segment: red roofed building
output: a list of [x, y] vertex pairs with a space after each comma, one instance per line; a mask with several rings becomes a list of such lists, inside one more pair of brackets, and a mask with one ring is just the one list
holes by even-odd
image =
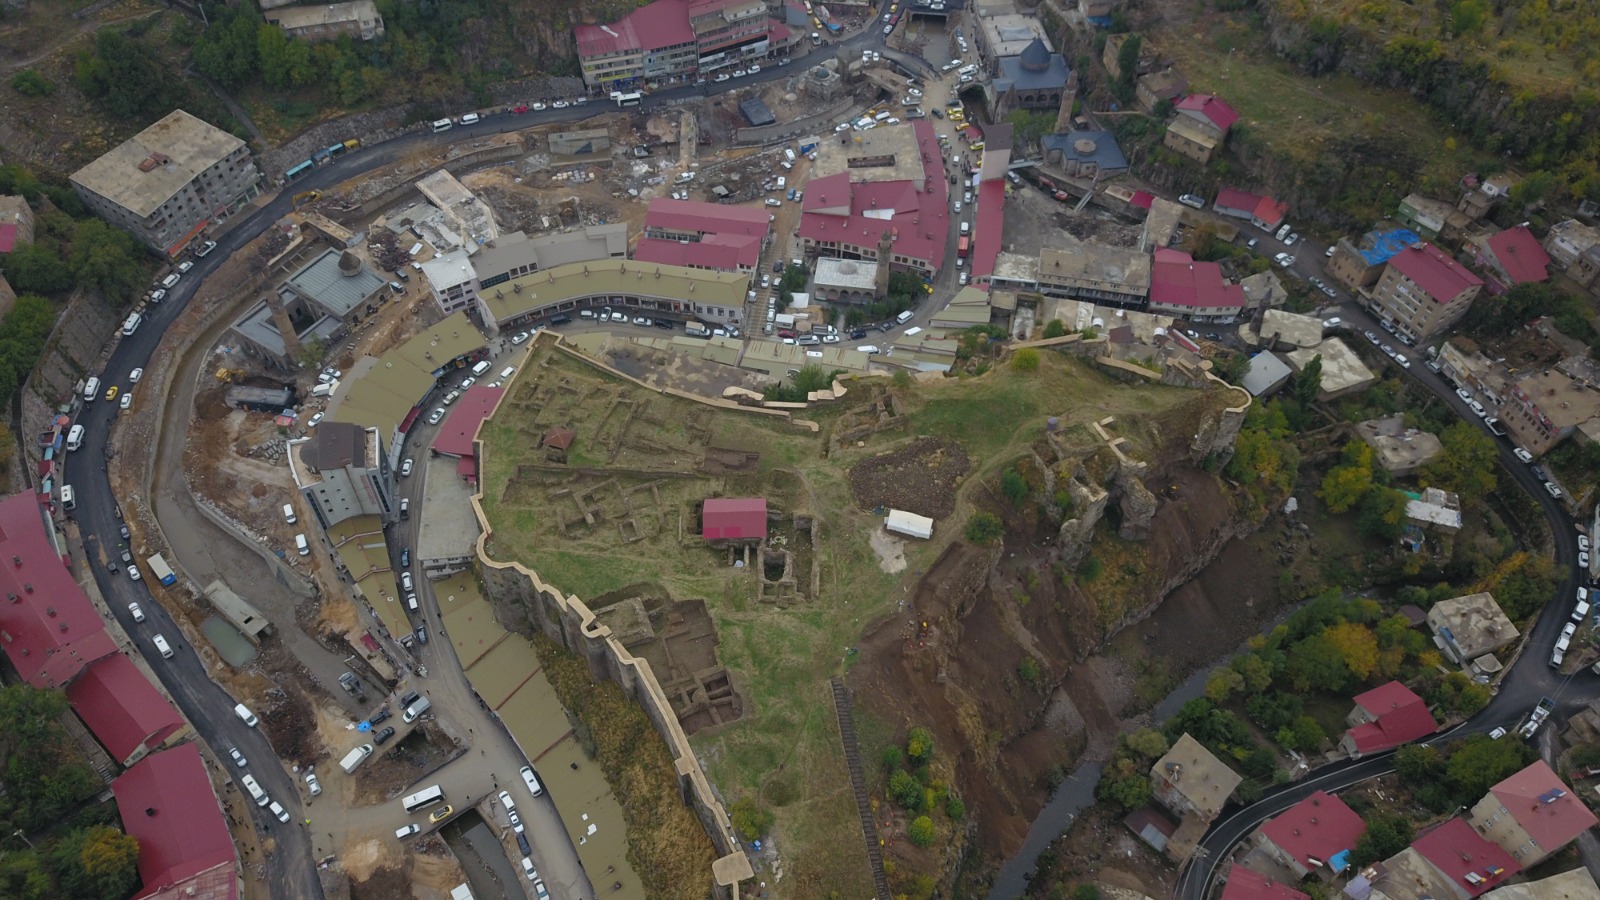
[[969, 262], [972, 282], [984, 284], [993, 273], [997, 256], [1001, 249], [1004, 217], [1005, 183], [1001, 178], [980, 182], [977, 195], [973, 229], [973, 248]]
[[1272, 198], [1225, 186], [1219, 192], [1214, 204], [1214, 209], [1221, 214], [1250, 221], [1259, 228], [1273, 232], [1280, 227], [1287, 212], [1286, 205]]
[[[435, 454], [455, 458], [463, 464], [475, 462], [475, 439], [483, 422], [496, 408], [505, 392], [504, 388], [475, 385], [465, 391], [442, 423], [430, 449]], [[475, 465], [458, 465], [458, 473], [471, 483], [476, 481]]]
[[0, 254], [8, 254], [14, 251], [20, 246], [32, 243], [34, 239], [34, 218], [31, 208], [25, 199], [19, 196], [0, 196]]
[[1227, 103], [1214, 95], [1204, 94], [1191, 94], [1176, 104], [1175, 108], [1179, 115], [1186, 116], [1193, 119], [1204, 127], [1210, 128], [1220, 136], [1226, 134], [1241, 116]]
[[1569, 843], [1597, 823], [1597, 818], [1541, 759], [1497, 784], [1472, 808], [1468, 820], [1477, 832], [1503, 849], [1525, 868], [1530, 868]]
[[126, 768], [185, 731], [185, 722], [167, 699], [128, 658], [120, 654], [113, 654], [100, 660], [66, 689], [67, 698], [75, 711], [113, 758]]
[[656, 0], [606, 25], [579, 25], [574, 29], [578, 55], [585, 84], [604, 89], [635, 88], [647, 83], [708, 75], [743, 62], [763, 58], [774, 49], [773, 40], [787, 38], [791, 32], [782, 23], [769, 18], [764, 0]]
[[1438, 247], [1425, 242], [1419, 242], [1400, 251], [1390, 258], [1371, 293], [1371, 310], [1395, 328], [1398, 334], [1419, 342], [1449, 328], [1462, 318], [1482, 289], [1483, 281]]
[[1221, 900], [1310, 900], [1309, 895], [1276, 882], [1266, 876], [1234, 863], [1229, 870]]
[[725, 498], [704, 500], [702, 515], [702, 538], [708, 541], [761, 541], [767, 537], [767, 501], [763, 498]]
[[1242, 286], [1227, 283], [1222, 276], [1219, 264], [1212, 262], [1196, 262], [1184, 251], [1159, 247], [1155, 252], [1152, 267], [1148, 311], [1206, 321], [1240, 315], [1246, 305], [1246, 299]]
[[1355, 706], [1346, 718], [1350, 727], [1340, 744], [1342, 750], [1354, 758], [1406, 744], [1436, 731], [1438, 726], [1425, 701], [1398, 681], [1392, 681], [1355, 697]]
[[1518, 284], [1540, 282], [1548, 280], [1551, 258], [1540, 243], [1524, 224], [1484, 237], [1476, 237], [1470, 240], [1475, 252], [1475, 264], [1489, 271], [1488, 289], [1491, 294], [1501, 294]]
[[[877, 261], [879, 240], [887, 231], [891, 237], [889, 264], [895, 270], [911, 270], [935, 276], [947, 258], [951, 240], [948, 184], [941, 151], [931, 124], [924, 118], [906, 124], [882, 127], [856, 135], [847, 135], [838, 146], [824, 139], [818, 167], [829, 161], [838, 170], [812, 179], [807, 183], [799, 231], [808, 259], [820, 256]], [[847, 165], [850, 160], [873, 163], [856, 166]]]
[[1209, 162], [1223, 146], [1230, 128], [1240, 117], [1228, 104], [1213, 95], [1203, 94], [1191, 94], [1176, 105], [1177, 114], [1168, 126], [1163, 142], [1165, 146], [1203, 165]]
[[1258, 828], [1254, 836], [1260, 848], [1302, 878], [1314, 872], [1338, 874], [1348, 862], [1346, 851], [1352, 850], [1365, 829], [1363, 820], [1338, 798], [1320, 790]]
[[660, 198], [650, 202], [642, 234], [633, 254], [640, 261], [714, 270], [749, 272], [757, 268], [769, 234], [769, 215], [759, 208]]
[[63, 688], [95, 661], [118, 652], [115, 643], [105, 630], [103, 620], [72, 576], [63, 549], [57, 544], [57, 533], [35, 494], [27, 492], [0, 499], [0, 589], [6, 596], [0, 600], [0, 645], [25, 681], [37, 688]]
[[1502, 848], [1479, 835], [1463, 818], [1453, 818], [1413, 842], [1410, 848], [1441, 874], [1449, 884], [1457, 900], [1468, 900], [1503, 884], [1524, 868]]
[[233, 900], [239, 896], [241, 887], [232, 839], [204, 763], [195, 744], [189, 743], [148, 756], [111, 783], [125, 832], [139, 842], [138, 868], [144, 887], [134, 900], [150, 897], [195, 897], [204, 900]]

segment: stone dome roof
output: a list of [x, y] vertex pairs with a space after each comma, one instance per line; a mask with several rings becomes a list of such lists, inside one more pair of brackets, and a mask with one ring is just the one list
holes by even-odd
[[1050, 68], [1051, 54], [1046, 46], [1040, 38], [1035, 37], [1033, 41], [1026, 47], [1020, 55], [1020, 65], [1024, 70], [1038, 72], [1045, 71]]
[[349, 250], [345, 250], [341, 255], [338, 262], [338, 269], [344, 277], [352, 277], [361, 273], [363, 266], [361, 260]]

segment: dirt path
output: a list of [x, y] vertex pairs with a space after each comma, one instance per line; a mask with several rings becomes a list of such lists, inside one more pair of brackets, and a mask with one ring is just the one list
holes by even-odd
[[165, 7], [115, 19], [85, 22], [66, 36], [53, 42], [44, 49], [24, 59], [0, 61], [0, 72], [8, 72], [37, 64], [54, 55], [84, 35], [92, 35], [102, 28], [126, 23], [150, 17], [165, 12]]

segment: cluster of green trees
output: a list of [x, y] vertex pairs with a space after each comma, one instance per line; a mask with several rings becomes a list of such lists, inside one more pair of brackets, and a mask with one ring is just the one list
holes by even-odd
[[1264, 404], [1259, 402], [1252, 404], [1235, 442], [1234, 454], [1224, 471], [1227, 477], [1241, 484], [1246, 491], [1256, 515], [1263, 515], [1280, 500], [1288, 495], [1295, 482], [1301, 455], [1290, 439], [1294, 431], [1285, 412], [1285, 404], [1281, 400]]
[[809, 364], [798, 370], [788, 382], [779, 382], [768, 384], [763, 390], [763, 395], [766, 400], [776, 402], [804, 402], [812, 391], [828, 390], [837, 376], [844, 374], [842, 370], [827, 371], [815, 364]]
[[903, 312], [913, 308], [927, 293], [926, 284], [922, 277], [910, 272], [897, 272], [890, 273], [886, 299], [861, 306], [853, 306], [847, 311], [846, 318], [847, 326], [854, 327], [891, 319]]
[[1461, 323], [1462, 330], [1471, 335], [1492, 338], [1502, 337], [1517, 328], [1542, 317], [1551, 317], [1556, 328], [1565, 335], [1589, 345], [1591, 357], [1600, 358], [1600, 335], [1591, 324], [1589, 306], [1577, 297], [1546, 282], [1518, 284], [1491, 303], [1474, 303]]
[[1340, 464], [1331, 468], [1325, 476], [1318, 494], [1323, 500], [1329, 512], [1336, 515], [1358, 508], [1358, 529], [1368, 537], [1391, 541], [1399, 538], [1406, 525], [1406, 495], [1388, 485], [1387, 473], [1375, 465], [1373, 450], [1364, 440], [1352, 440], [1343, 447]]
[[82, 756], [59, 721], [69, 708], [64, 694], [19, 684], [0, 688], [0, 772], [4, 772], [6, 789], [0, 796], [0, 833], [36, 836], [27, 843], [12, 839], [0, 857], [0, 896], [31, 900], [60, 897], [85, 898], [124, 898], [137, 886], [137, 841], [112, 826], [115, 809], [104, 805], [84, 805], [98, 793], [103, 784]]
[[1395, 770], [1402, 784], [1412, 789], [1418, 802], [1429, 809], [1440, 813], [1475, 804], [1495, 784], [1532, 763], [1538, 755], [1526, 742], [1515, 740], [1493, 740], [1484, 735], [1475, 735], [1464, 740], [1449, 743], [1443, 748], [1414, 744], [1401, 747], [1395, 754]]
[[1125, 811], [1131, 811], [1149, 804], [1153, 794], [1149, 772], [1154, 763], [1170, 749], [1170, 743], [1165, 735], [1154, 729], [1147, 728], [1119, 736], [1117, 746], [1109, 762], [1103, 767], [1100, 780], [1096, 788], [1096, 795], [1099, 800], [1115, 804]]
[[883, 750], [882, 762], [888, 775], [886, 792], [890, 800], [914, 817], [908, 826], [908, 837], [916, 846], [927, 847], [934, 842], [937, 833], [932, 814], [941, 811], [952, 822], [962, 822], [966, 812], [964, 802], [946, 784], [932, 776], [930, 769], [934, 753], [933, 736], [927, 728], [918, 726], [909, 729], [904, 747], [891, 745]]

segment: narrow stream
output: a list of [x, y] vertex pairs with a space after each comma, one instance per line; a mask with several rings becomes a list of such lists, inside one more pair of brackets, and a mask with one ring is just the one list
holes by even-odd
[[[1055, 838], [1068, 828], [1076, 817], [1095, 803], [1095, 792], [1103, 766], [1100, 762], [1086, 761], [1078, 766], [1057, 788], [1031, 825], [1021, 848], [1003, 864], [988, 895], [988, 900], [1011, 900], [1024, 895], [1027, 887], [1027, 874], [1033, 870], [1039, 856]], [[1205, 683], [1213, 672], [1246, 647], [1248, 636], [1235, 648], [1192, 673], [1153, 708], [1154, 721], [1161, 722], [1175, 715], [1185, 702], [1203, 695]], [[1256, 633], [1269, 632], [1308, 601], [1302, 601], [1284, 609]], [[1161, 615], [1160, 610], [1146, 622], [1151, 622]]]

